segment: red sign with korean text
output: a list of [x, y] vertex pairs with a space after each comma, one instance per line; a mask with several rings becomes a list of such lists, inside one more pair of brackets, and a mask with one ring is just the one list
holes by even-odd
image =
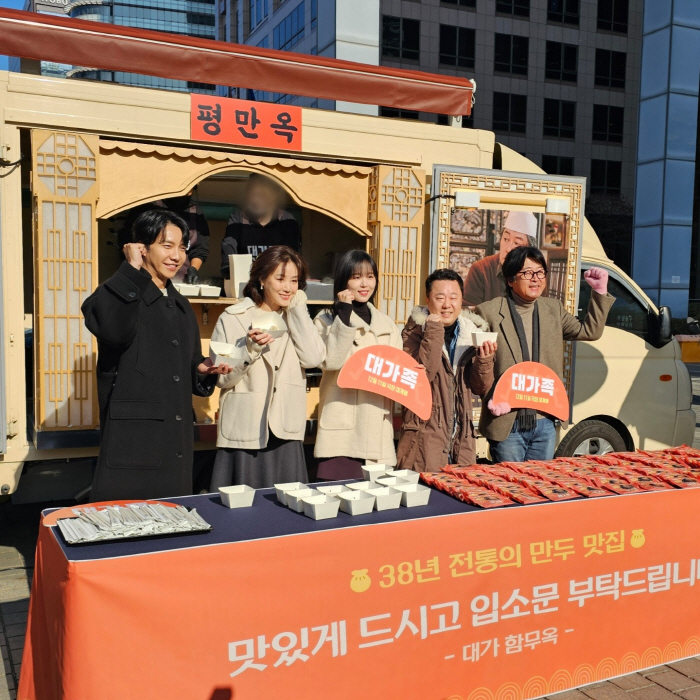
[[405, 352], [391, 346], [383, 345], [376, 345], [359, 350], [345, 363], [338, 376], [338, 385], [342, 388], [352, 388], [376, 393], [391, 399], [404, 406], [424, 420], [430, 417], [432, 410], [432, 394], [425, 370], [419, 367], [415, 359]]
[[297, 151], [302, 150], [302, 119], [301, 108], [292, 106], [203, 95], [191, 94], [191, 139], [194, 140]]
[[542, 364], [534, 362], [521, 362], [506, 370], [500, 378], [496, 386], [493, 397], [494, 403], [506, 402], [513, 408], [527, 408], [543, 412], [565, 421], [569, 419], [570, 412], [568, 396], [564, 385], [556, 373], [548, 367]]

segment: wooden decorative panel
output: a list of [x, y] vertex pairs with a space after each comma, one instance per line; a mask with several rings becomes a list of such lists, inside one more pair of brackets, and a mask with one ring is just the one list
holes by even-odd
[[424, 171], [412, 168], [377, 166], [370, 178], [368, 218], [369, 228], [372, 234], [370, 252], [377, 262], [379, 270], [379, 288], [377, 298], [378, 307], [398, 323], [405, 324], [413, 307], [419, 300], [419, 285], [420, 255], [423, 234], [425, 177]]
[[35, 401], [35, 425], [38, 430], [92, 429], [98, 426], [98, 408], [95, 381], [96, 342], [83, 323], [81, 304], [97, 285], [97, 230], [95, 212], [99, 191], [97, 166], [99, 149], [98, 136], [35, 129], [32, 133], [32, 189], [34, 209], [35, 311], [34, 323]]
[[[570, 213], [567, 223], [568, 237], [568, 250], [562, 252], [552, 267], [553, 276], [550, 282], [556, 284], [556, 295], [571, 314], [577, 315], [579, 258], [583, 219], [584, 188], [582, 180], [546, 179], [536, 175], [487, 171], [463, 172], [438, 169], [433, 184], [433, 194], [453, 195], [457, 190], [479, 191], [483, 209], [506, 209], [511, 205], [544, 212], [546, 198], [569, 199]], [[449, 267], [450, 233], [451, 216], [454, 200], [450, 198], [440, 198], [438, 202], [437, 216], [434, 220], [433, 268]], [[573, 351], [572, 342], [566, 342], [564, 354], [564, 377], [567, 387], [571, 387]], [[496, 203], [492, 204], [483, 203], [485, 199]]]

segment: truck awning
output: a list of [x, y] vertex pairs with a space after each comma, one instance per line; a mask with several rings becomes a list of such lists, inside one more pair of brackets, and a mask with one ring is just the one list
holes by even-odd
[[0, 53], [29, 59], [50, 61], [105, 70], [115, 70], [194, 82], [229, 86], [296, 95], [452, 115], [470, 115], [475, 82], [468, 79], [371, 65], [329, 58], [261, 48], [88, 21], [52, 16], [17, 10], [0, 9]]

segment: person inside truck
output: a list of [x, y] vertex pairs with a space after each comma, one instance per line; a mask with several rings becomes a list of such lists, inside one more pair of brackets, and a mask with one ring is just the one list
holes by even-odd
[[284, 192], [278, 184], [266, 176], [252, 173], [247, 182], [243, 206], [233, 211], [228, 221], [222, 243], [222, 257], [221, 270], [223, 279], [230, 279], [229, 254], [250, 254], [254, 259], [267, 248], [279, 245], [286, 246], [296, 251], [300, 251], [301, 243], [299, 225], [293, 215], [283, 209]]
[[492, 397], [496, 384], [503, 373], [517, 363], [528, 361], [538, 362], [552, 368], [563, 382], [564, 358], [564, 341], [571, 340], [595, 341], [602, 336], [609, 311], [616, 299], [607, 293], [608, 272], [600, 268], [590, 268], [583, 275], [592, 292], [586, 315], [583, 321], [568, 313], [559, 299], [542, 296], [546, 286], [547, 264], [543, 254], [537, 247], [517, 247], [508, 253], [503, 264], [503, 274], [508, 286], [504, 295], [478, 306], [476, 312], [485, 319], [493, 330], [498, 332], [498, 345], [495, 356], [495, 383], [486, 396], [488, 410], [482, 410], [479, 426], [480, 433], [488, 439], [493, 462], [515, 462], [553, 459], [556, 441], [555, 419], [545, 413], [523, 408], [513, 411], [508, 403], [494, 403]]
[[506, 289], [506, 284], [502, 269], [507, 254], [516, 247], [527, 246], [537, 247], [537, 238], [538, 222], [536, 217], [533, 213], [525, 211], [509, 211], [501, 234], [498, 253], [484, 258], [473, 263], [468, 272], [464, 282], [463, 299], [464, 306], [473, 308], [483, 303], [502, 296]]
[[325, 361], [320, 366], [323, 371], [320, 388], [318, 429], [314, 454], [320, 460], [317, 473], [319, 478], [329, 480], [362, 478], [362, 464], [379, 463], [392, 466], [396, 464], [392, 415], [392, 401], [378, 394], [339, 387], [337, 381], [339, 372], [349, 357], [362, 348], [378, 344], [389, 345], [401, 349], [403, 345], [400, 330], [391, 318], [377, 309], [373, 304], [378, 279], [377, 264], [369, 254], [361, 250], [352, 250], [345, 253], [337, 263], [334, 276], [334, 294], [336, 301], [332, 309], [320, 312], [314, 321], [326, 347]]
[[86, 299], [82, 307], [85, 325], [98, 341], [97, 379], [101, 432], [101, 444], [91, 495], [93, 501], [124, 499], [146, 499], [192, 494], [193, 457], [192, 395], [210, 396], [215, 388], [216, 376], [230, 373], [229, 365], [216, 366], [202, 355], [200, 337], [195, 315], [188, 301], [177, 292], [172, 282], [185, 260], [188, 240], [188, 225], [174, 212], [157, 209], [141, 213], [134, 222], [131, 242], [125, 244], [123, 251], [126, 259], [112, 276]]
[[403, 349], [424, 367], [431, 386], [434, 410], [426, 421], [404, 407], [402, 428], [397, 450], [398, 468], [419, 471], [439, 471], [447, 464], [472, 464], [476, 462], [476, 446], [475, 431], [472, 419], [472, 394], [484, 396], [493, 384], [494, 355], [498, 344], [487, 340], [476, 348], [473, 343], [472, 333], [491, 330], [488, 323], [476, 313], [462, 308], [462, 279], [456, 271], [449, 269], [438, 269], [428, 276], [425, 283], [427, 306], [416, 306], [402, 332]]
[[183, 196], [166, 198], [135, 207], [128, 212], [120, 235], [119, 246], [121, 250], [125, 244], [130, 242], [134, 222], [141, 213], [154, 209], [162, 209], [171, 211], [177, 214], [187, 222], [189, 233], [189, 243], [185, 260], [173, 280], [194, 284], [199, 284], [199, 270], [206, 261], [209, 253], [209, 246], [210, 232], [207, 220], [201, 208], [194, 198], [196, 187]]
[[215, 492], [219, 487], [244, 484], [256, 488], [268, 488], [276, 483], [309, 482], [303, 447], [306, 425], [306, 369], [320, 366], [325, 356], [325, 347], [314, 327], [307, 308], [305, 294], [307, 265], [297, 252], [285, 246], [272, 246], [260, 254], [253, 262], [241, 302], [228, 307], [220, 317], [212, 336], [212, 342], [222, 342], [233, 346], [239, 351], [231, 362], [232, 371], [217, 381], [221, 390], [216, 454], [210, 490]]

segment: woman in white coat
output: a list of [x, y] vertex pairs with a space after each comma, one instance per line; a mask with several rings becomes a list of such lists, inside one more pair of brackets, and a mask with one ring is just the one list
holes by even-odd
[[364, 251], [354, 250], [343, 255], [335, 268], [334, 291], [337, 300], [332, 310], [322, 311], [314, 321], [327, 348], [320, 388], [319, 421], [314, 455], [319, 459], [318, 478], [332, 480], [362, 477], [361, 466], [366, 463], [396, 464], [392, 415], [393, 402], [388, 398], [366, 391], [340, 388], [337, 383], [338, 373], [349, 357], [362, 348], [374, 345], [389, 345], [402, 349], [401, 332], [392, 319], [378, 310], [372, 303], [377, 285], [377, 267], [373, 258]]
[[[218, 321], [211, 340], [235, 345], [230, 362], [231, 372], [217, 383], [221, 389], [217, 444], [218, 449], [213, 471], [211, 490], [230, 484], [246, 484], [255, 488], [264, 488], [280, 482], [308, 481], [303, 445], [306, 425], [306, 377], [304, 369], [321, 366], [325, 357], [325, 348], [308, 313], [305, 293], [307, 270], [305, 262], [294, 250], [284, 246], [273, 246], [264, 251], [253, 262], [242, 302], [227, 308]], [[272, 326], [286, 330], [280, 338], [271, 336]]]

